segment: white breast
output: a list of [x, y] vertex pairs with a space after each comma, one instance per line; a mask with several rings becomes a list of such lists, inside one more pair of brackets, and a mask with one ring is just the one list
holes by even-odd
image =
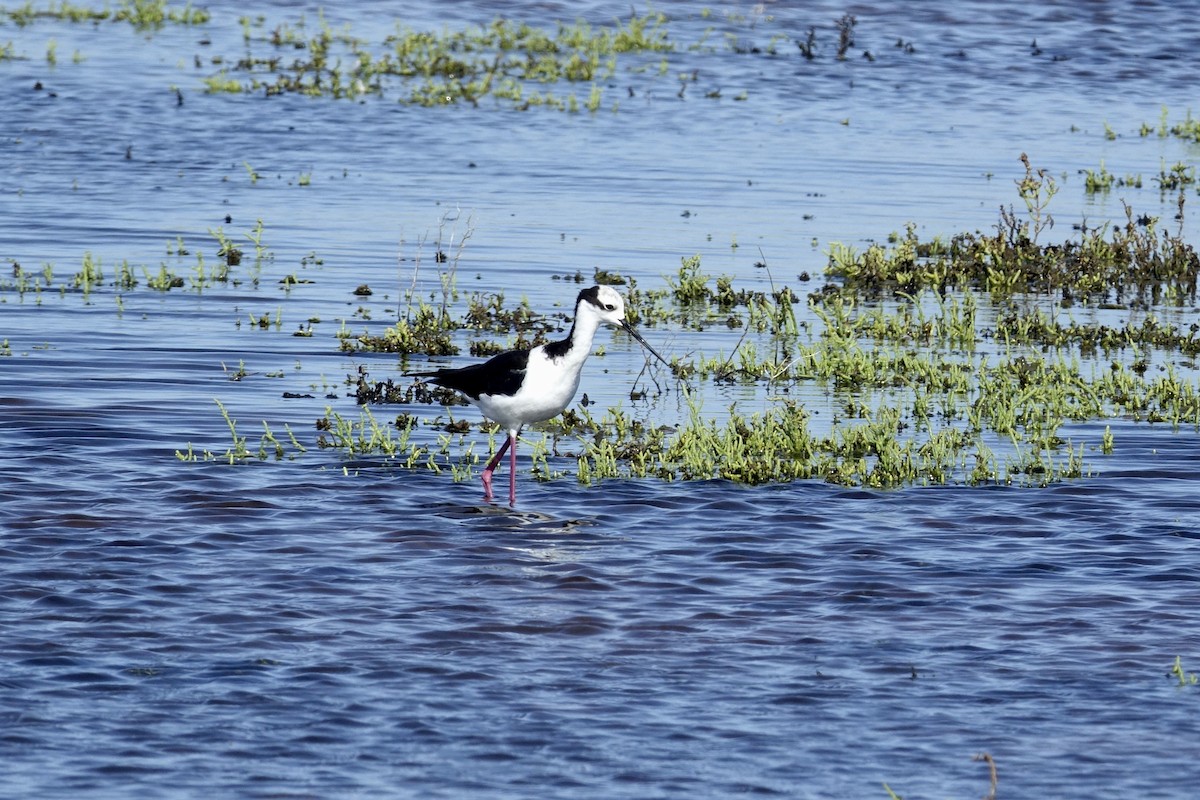
[[541, 349], [536, 349], [530, 353], [524, 379], [518, 392], [511, 396], [482, 394], [477, 404], [486, 417], [498, 423], [507, 430], [516, 430], [524, 425], [550, 419], [564, 410], [571, 402], [579, 386], [582, 360], [562, 359], [556, 362], [546, 358]]

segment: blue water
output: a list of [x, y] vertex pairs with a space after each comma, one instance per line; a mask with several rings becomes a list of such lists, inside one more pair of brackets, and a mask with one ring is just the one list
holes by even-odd
[[[1041, 489], [943, 487], [874, 492], [810, 482], [751, 488], [716, 482], [532, 480], [523, 461], [516, 510], [482, 503], [478, 482], [317, 449], [314, 422], [329, 410], [358, 419], [348, 375], [394, 375], [395, 358], [341, 353], [336, 333], [386, 327], [409, 284], [437, 294], [435, 242], [462, 249], [457, 275], [461, 291], [501, 292], [546, 314], [564, 310], [578, 286], [551, 278], [605, 266], [659, 289], [684, 257], [700, 252], [707, 270], [764, 286], [763, 257], [780, 283], [821, 273], [830, 241], [864, 245], [914, 221], [926, 237], [989, 227], [1015, 195], [1021, 151], [1060, 179], [1054, 236], [1069, 237], [1072, 222], [1123, 218], [1122, 201], [1171, 221], [1176, 204], [1150, 181], [1164, 163], [1196, 163], [1195, 144], [1137, 133], [1166, 107], [1177, 122], [1194, 98], [1198, 20], [1187, 6], [970, 3], [856, 5], [856, 45], [844, 63], [830, 55], [843, 5], [738, 5], [706, 17], [692, 4], [660, 3], [682, 44], [710, 34], [711, 51], [673, 53], [668, 74], [617, 71], [600, 112], [409, 107], [388, 96], [360, 101], [204, 94], [213, 56], [241, 56], [240, 5], [213, 2], [208, 26], [139, 32], [118, 23], [0, 25], [15, 57], [0, 61], [0, 343], [0, 552], [0, 797], [608, 797], [887, 798], [984, 796], [989, 782], [979, 752], [996, 759], [1000, 797], [1191, 797], [1198, 778], [1197, 688], [1168, 675], [1174, 661], [1200, 672], [1197, 433], [1115, 419], [1075, 427], [1094, 476]], [[176, 450], [225, 452], [231, 434], [214, 401], [221, 401], [255, 450], [265, 421], [279, 437], [286, 424], [308, 451], [240, 465], [178, 460]], [[582, 388], [602, 408], [628, 401], [642, 358], [631, 341], [601, 339], [607, 354], [588, 363]], [[200, 254], [213, 267], [217, 226], [248, 251], [236, 284], [155, 292], [145, 280], [164, 265], [188, 279]], [[581, 15], [596, 26], [629, 13], [627, 5], [512, 3], [503, 13], [538, 25]], [[489, 22], [500, 6], [478, 2], [407, 9], [406, 25], [437, 29]], [[654, 328], [646, 336], [670, 353], [731, 351], [737, 332]], [[765, 47], [773, 34], [801, 39], [812, 25], [826, 49], [808, 63], [789, 40], [771, 54], [730, 54], [724, 32]], [[327, 18], [376, 43], [395, 28], [389, 3]], [[1145, 186], [1088, 197], [1078, 172], [1103, 162], [1113, 174], [1142, 173]], [[757, 388], [704, 388], [713, 414], [735, 399], [754, 412], [772, 401]], [[87, 252], [102, 263], [104, 286], [60, 292]], [[34, 274], [50, 263], [54, 288], [20, 294], [10, 285], [13, 261]], [[267, 26], [317, 16], [316, 7], [261, 3]], [[679, 413], [671, 390], [635, 410], [667, 420]], [[262, 219], [264, 256], [256, 272], [247, 233]], [[441, 408], [388, 406], [375, 415], [445, 415]], [[140, 279], [130, 291], [110, 285], [122, 260]], [[1117, 443], [1111, 457], [1094, 449], [1108, 423]], [[677, 72], [699, 73], [681, 100]], [[291, 273], [314, 282], [284, 288]]]

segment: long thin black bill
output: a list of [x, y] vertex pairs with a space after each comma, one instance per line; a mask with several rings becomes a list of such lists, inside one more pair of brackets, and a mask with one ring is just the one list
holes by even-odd
[[670, 367], [669, 362], [662, 356], [626, 321], [622, 321], [621, 326], [627, 332], [634, 338], [647, 350], [666, 366]]

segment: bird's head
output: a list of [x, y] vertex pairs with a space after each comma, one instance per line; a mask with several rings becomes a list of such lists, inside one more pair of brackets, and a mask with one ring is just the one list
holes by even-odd
[[602, 323], [625, 330], [653, 355], [665, 364], [669, 364], [660, 354], [651, 347], [626, 319], [624, 299], [616, 290], [608, 286], [597, 285], [581, 291], [577, 299], [576, 314], [577, 318], [586, 314], [595, 316]]

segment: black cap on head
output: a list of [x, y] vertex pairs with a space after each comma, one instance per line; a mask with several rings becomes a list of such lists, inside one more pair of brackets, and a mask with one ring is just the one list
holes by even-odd
[[599, 293], [600, 287], [597, 285], [581, 291], [577, 298], [577, 307], [580, 302], [586, 301], [598, 307], [602, 306], [599, 300]]

